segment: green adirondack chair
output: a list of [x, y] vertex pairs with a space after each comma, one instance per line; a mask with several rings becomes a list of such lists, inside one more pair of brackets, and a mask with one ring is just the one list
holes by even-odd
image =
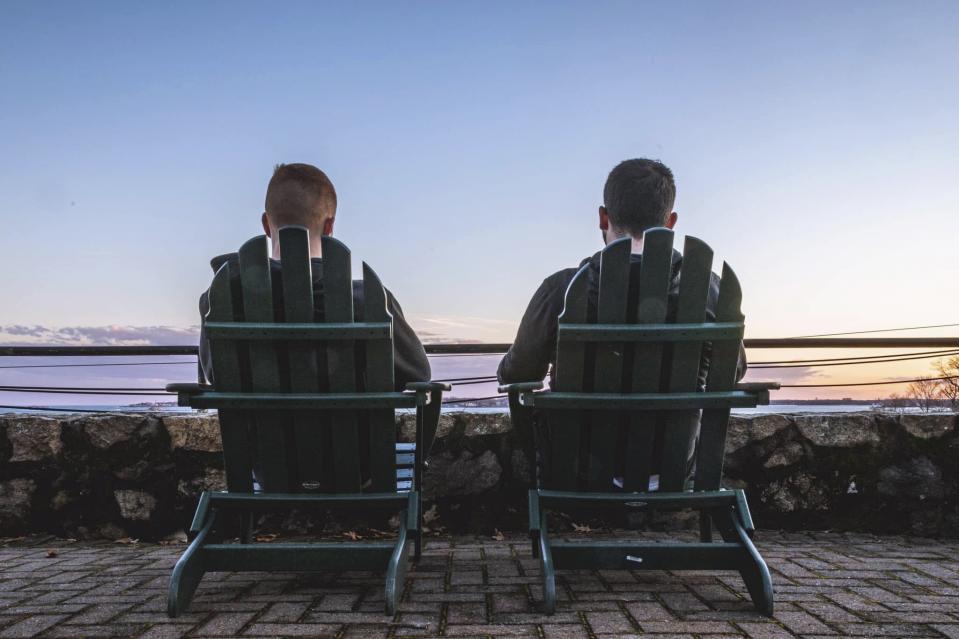
[[[529, 526], [534, 555], [540, 559], [544, 584], [545, 610], [552, 615], [556, 608], [555, 569], [604, 569], [739, 570], [758, 611], [771, 616], [774, 597], [768, 568], [751, 540], [753, 525], [743, 490], [721, 489], [724, 447], [730, 408], [768, 404], [769, 390], [778, 384], [737, 384], [735, 380], [744, 319], [740, 309], [741, 289], [733, 270], [724, 264], [715, 322], [705, 322], [712, 258], [712, 250], [698, 239], [686, 237], [676, 317], [666, 318], [674, 232], [656, 228], [646, 233], [639, 281], [631, 281], [629, 238], [612, 243], [602, 253], [596, 318], [588, 314], [588, 267], [579, 271], [569, 285], [559, 325], [554, 390], [541, 393], [542, 381], [505, 385], [499, 390], [509, 393], [513, 419], [530, 429], [530, 408], [540, 409], [546, 418], [545, 441], [539, 444], [545, 473], [529, 495]], [[700, 511], [700, 543], [641, 543], [597, 541], [550, 541], [545, 514], [553, 508], [569, 512], [579, 509], [640, 510], [696, 509]], [[694, 481], [687, 482], [690, 419], [703, 410]], [[704, 341], [713, 345], [705, 392], [698, 392], [697, 380]], [[661, 455], [659, 487], [651, 490], [650, 479], [654, 453]], [[662, 429], [661, 453], [654, 450], [658, 423]], [[713, 542], [711, 523], [718, 529], [723, 542]], [[616, 469], [617, 450], [625, 461]], [[630, 305], [630, 291], [638, 298]]]
[[[354, 322], [350, 253], [346, 246], [331, 237], [322, 237], [324, 322], [315, 322], [308, 233], [303, 227], [281, 228], [283, 322], [275, 316], [266, 236], [250, 239], [239, 251], [240, 290], [231, 290], [230, 263], [224, 264], [214, 276], [205, 328], [210, 339], [215, 385], [173, 384], [166, 388], [179, 394], [179, 405], [218, 410], [224, 457], [227, 490], [203, 492], [190, 530], [192, 541], [173, 569], [167, 611], [173, 617], [186, 610], [205, 571], [301, 571], [386, 569], [386, 613], [393, 614], [402, 592], [410, 548], [419, 557], [422, 527], [419, 494], [424, 460], [436, 431], [444, 385], [431, 382], [408, 384], [406, 392], [395, 392], [392, 328], [384, 287], [369, 265], [363, 264], [364, 318]], [[259, 512], [293, 510], [349, 508], [366, 512], [400, 512], [396, 542], [251, 543], [252, 517]], [[399, 408], [416, 409], [416, 444], [397, 444], [394, 410]], [[269, 491], [255, 485], [254, 467], [260, 477], [269, 478]], [[226, 542], [239, 533], [240, 543]]]

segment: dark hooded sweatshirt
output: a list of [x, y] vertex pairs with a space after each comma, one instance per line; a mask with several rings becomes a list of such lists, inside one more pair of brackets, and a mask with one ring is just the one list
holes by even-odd
[[[573, 278], [582, 267], [588, 266], [589, 285], [587, 314], [591, 320], [595, 318], [598, 301], [601, 251], [584, 260], [576, 268], [563, 269], [546, 278], [534, 294], [522, 319], [514, 342], [499, 364], [497, 376], [501, 383], [516, 383], [542, 380], [549, 371], [551, 387], [554, 381], [554, 366], [556, 360], [558, 317], [563, 311], [566, 291]], [[667, 305], [667, 321], [672, 321], [676, 313], [683, 257], [679, 252], [674, 250], [672, 256], [672, 272]], [[719, 291], [719, 278], [714, 272], [711, 276], [707, 300], [706, 321], [715, 321], [715, 312]], [[712, 346], [707, 343], [703, 349], [698, 382], [700, 391], [705, 388]], [[691, 425], [688, 458], [692, 461], [699, 430], [699, 419]], [[631, 281], [637, 282], [642, 260], [642, 254], [633, 254], [631, 258]], [[745, 351], [741, 348], [736, 379], [741, 379], [746, 370]]]
[[[394, 370], [395, 388], [402, 391], [409, 382], [429, 381], [431, 374], [430, 365], [422, 344], [405, 319], [402, 309], [391, 292], [386, 290], [387, 308], [393, 320], [394, 356]], [[209, 289], [201, 295], [199, 302], [201, 325], [199, 352], [200, 362], [205, 376], [212, 383], [212, 363], [209, 341], [206, 337], [204, 328], [206, 316], [209, 310]], [[324, 313], [322, 301], [324, 291], [322, 258], [311, 258], [311, 265], [315, 305], [315, 321], [322, 321]], [[283, 313], [281, 266], [279, 261], [270, 259], [275, 316], [282, 321]], [[240, 288], [238, 253], [217, 256], [210, 261], [215, 273], [224, 263], [230, 262], [231, 282], [235, 297]], [[362, 318], [364, 305], [363, 281], [353, 280], [354, 318]]]

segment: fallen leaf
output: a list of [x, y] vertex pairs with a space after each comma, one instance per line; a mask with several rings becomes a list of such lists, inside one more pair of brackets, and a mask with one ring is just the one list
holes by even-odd
[[266, 534], [261, 534], [254, 537], [255, 541], [267, 543], [271, 542], [276, 539], [280, 535], [273, 533], [268, 533]]
[[438, 510], [436, 504], [433, 504], [428, 510], [423, 513], [423, 519], [424, 523], [430, 523], [439, 519], [439, 515]]
[[115, 543], [127, 545], [136, 545], [140, 540], [128, 537], [124, 537], [116, 540], [113, 542]]
[[388, 531], [384, 531], [373, 528], [369, 528], [368, 531], [371, 536], [379, 538], [388, 537], [392, 537], [394, 534]]
[[580, 533], [590, 533], [595, 531], [588, 525], [582, 525], [574, 523], [573, 522], [572, 526], [575, 532]]
[[58, 551], [54, 549], [48, 549], [46, 552], [46, 557], [49, 558], [54, 558], [58, 556]]
[[354, 531], [350, 530], [341, 534], [346, 537], [353, 541], [357, 541], [363, 539], [363, 537]]
[[493, 539], [497, 541], [501, 541], [505, 540], [505, 537], [502, 532], [495, 528], [493, 533], [492, 538]]

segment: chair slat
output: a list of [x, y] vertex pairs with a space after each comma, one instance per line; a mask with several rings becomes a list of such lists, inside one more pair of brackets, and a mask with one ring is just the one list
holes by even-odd
[[[369, 490], [373, 492], [384, 492], [396, 489], [397, 475], [393, 464], [396, 454], [396, 430], [394, 426], [394, 412], [390, 410], [374, 410], [369, 412], [369, 464], [371, 480]], [[394, 369], [393, 346], [391, 341], [371, 340], [366, 342], [366, 381], [365, 388], [367, 392], [378, 391], [386, 392], [394, 390]], [[391, 322], [391, 317], [387, 309], [386, 291], [376, 273], [364, 262], [363, 266], [364, 322]]]
[[[601, 254], [599, 291], [596, 323], [622, 325], [626, 322], [632, 241], [629, 237], [611, 243]], [[613, 486], [614, 464], [621, 414], [602, 411], [590, 414], [589, 447], [587, 483], [590, 490], [609, 490]], [[625, 355], [625, 345], [621, 342], [604, 342], [596, 345], [593, 389], [597, 392], [622, 392]]]
[[[730, 412], [729, 408], [705, 409], [702, 418], [694, 489], [699, 490], [713, 490], [719, 488], [721, 482], [727, 429]], [[710, 366], [707, 376], [706, 392], [731, 391], [735, 386], [740, 347], [739, 340], [713, 341]], [[720, 322], [744, 320], [741, 310], [742, 291], [738, 279], [730, 266], [724, 262], [719, 294], [716, 309], [716, 320]]]
[[[345, 245], [331, 237], [325, 236], [322, 240], [324, 271], [324, 288], [325, 322], [354, 322], [350, 251]], [[355, 412], [337, 411], [331, 415], [332, 442], [336, 492], [360, 492], [361, 478], [359, 452], [359, 439]], [[352, 392], [356, 390], [356, 372], [353, 342], [331, 342], [327, 347], [330, 392]]]
[[[700, 323], [705, 320], [713, 254], [711, 247], [696, 238], [687, 236], [685, 241], [680, 279], [680, 288], [675, 323]], [[675, 411], [665, 417], [666, 426], [664, 434], [660, 490], [677, 491], [683, 489], [687, 472], [688, 448], [692, 430], [698, 426], [698, 413], [694, 411]], [[673, 392], [696, 392], [702, 352], [702, 342], [680, 342], [673, 346], [668, 391]]]
[[[313, 322], [315, 312], [308, 229], [293, 226], [280, 229], [284, 318], [287, 323], [307, 324]], [[297, 411], [292, 416], [295, 444], [293, 451], [296, 461], [295, 490], [319, 490], [323, 483], [323, 455], [330, 439], [325, 416], [319, 412]], [[290, 391], [294, 393], [316, 393], [319, 387], [315, 347], [310, 343], [291, 343], [288, 352]]]
[[[234, 492], [253, 492], [252, 465], [253, 453], [250, 435], [250, 422], [247, 412], [232, 410], [221, 410], [219, 414], [219, 419], [227, 488]], [[216, 390], [226, 392], [238, 392], [242, 390], [238, 346], [235, 342], [219, 341], [210, 343]], [[209, 299], [210, 306], [206, 321], [234, 321], [234, 301], [232, 297], [230, 264], [226, 262], [217, 270], [210, 288]]]
[[[271, 277], [266, 236], [260, 236], [247, 241], [239, 250], [240, 278], [243, 296], [244, 320], [254, 322], [275, 322]], [[288, 492], [290, 484], [290, 466], [287, 455], [289, 433], [282, 418], [270, 412], [260, 411], [255, 414], [257, 454], [260, 470], [259, 483], [267, 490]], [[279, 364], [276, 350], [273, 344], [254, 342], [249, 344], [251, 385], [251, 390], [271, 393], [281, 391]]]
[[[670, 229], [655, 229], [645, 232], [636, 319], [637, 324], [662, 324], [666, 321], [674, 235]], [[656, 427], [659, 414], [643, 414], [634, 411], [630, 414], [626, 445], [624, 489], [631, 492], [647, 490], [652, 467]], [[659, 343], [633, 344], [632, 393], [657, 393], [660, 389], [663, 347]]]
[[[560, 489], [572, 489], [577, 486], [579, 473], [578, 462], [580, 456], [582, 412], [577, 411], [551, 411], [548, 415], [549, 443], [548, 471], [549, 487]], [[558, 342], [555, 387], [556, 391], [582, 392], [585, 364], [585, 345], [581, 343], [570, 343]], [[560, 325], [567, 323], [583, 323], [587, 320], [588, 267], [584, 266], [573, 278], [566, 292], [564, 309], [558, 320]]]

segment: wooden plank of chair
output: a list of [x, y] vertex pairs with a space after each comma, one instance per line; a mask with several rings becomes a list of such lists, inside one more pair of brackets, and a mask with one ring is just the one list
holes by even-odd
[[[256, 322], [275, 322], [271, 277], [266, 236], [259, 236], [246, 242], [239, 250], [240, 278], [243, 297], [244, 320]], [[290, 481], [290, 466], [287, 453], [287, 432], [283, 418], [269, 411], [255, 411], [257, 451], [256, 456], [262, 475], [259, 479], [264, 488], [273, 491], [288, 492]], [[267, 342], [253, 342], [249, 344], [251, 386], [249, 390], [272, 393], [281, 392], [279, 363], [275, 346]]]
[[[315, 314], [311, 262], [308, 229], [292, 226], [279, 229], [281, 253], [284, 320], [289, 323], [313, 323]], [[293, 456], [296, 460], [295, 489], [318, 490], [323, 486], [323, 457], [329, 438], [325, 415], [319, 412], [297, 411], [292, 416], [294, 439]], [[315, 347], [309, 342], [290, 343], [288, 351], [288, 363], [290, 375], [290, 391], [296, 393], [316, 393], [319, 387]]]
[[[218, 411], [227, 487], [232, 492], [252, 492], [252, 442], [250, 436], [250, 420], [247, 412], [236, 410], [225, 409]], [[211, 342], [211, 356], [216, 388], [224, 392], [239, 392], [242, 388], [238, 348], [237, 343], [226, 341]], [[217, 270], [210, 288], [209, 299], [210, 306], [206, 319], [210, 321], [234, 321], [234, 303], [231, 288], [230, 263], [225, 263]]]
[[[369, 490], [375, 492], [396, 491], [396, 435], [394, 410], [381, 409], [369, 411], [369, 466], [371, 480]], [[370, 340], [365, 341], [366, 391], [388, 392], [394, 389], [394, 365], [393, 342], [394, 341]], [[364, 262], [363, 267], [364, 315], [363, 322], [388, 322], [392, 319], [387, 309], [387, 302], [385, 289], [375, 272]]]
[[[610, 244], [601, 252], [599, 289], [596, 322], [604, 324], [622, 324], [626, 322], [632, 240], [627, 237]], [[616, 412], [598, 411], [589, 414], [589, 449], [587, 475], [587, 485], [592, 490], [610, 490], [613, 480], [619, 425], [621, 414]], [[593, 379], [593, 391], [598, 392], [622, 392], [625, 352], [624, 343], [597, 343]]]
[[[684, 247], [677, 312], [674, 321], [678, 323], [701, 323], [705, 320], [713, 254], [711, 248], [699, 239], [687, 235]], [[687, 470], [689, 441], [697, 418], [697, 411], [673, 411], [665, 417], [666, 427], [664, 432], [660, 489], [666, 491], [678, 491], [683, 489]], [[670, 392], [696, 392], [703, 342], [692, 341], [673, 344], [668, 388]]]
[[[581, 421], [582, 415], [581, 411], [560, 410], [548, 412], [549, 446], [547, 488], [572, 489], [577, 487], [579, 472]], [[558, 339], [555, 387], [557, 391], [582, 392], [585, 366], [585, 343], [568, 343]], [[575, 275], [566, 292], [564, 309], [558, 320], [559, 324], [570, 323], [585, 323], [587, 316], [588, 266], [584, 266]]]
[[[672, 251], [674, 235], [671, 230], [663, 228], [647, 231], [644, 235], [643, 257], [639, 282], [639, 294], [636, 320], [637, 324], [663, 324], [667, 318], [668, 294], [672, 272]], [[631, 492], [648, 490], [654, 450], [656, 423], [661, 416], [655, 413], [645, 414], [635, 411], [630, 414], [626, 446], [624, 489]], [[663, 347], [660, 343], [633, 344], [632, 393], [659, 393], [662, 364]]]
[[[729, 408], [705, 409], [702, 416], [695, 484], [695, 490], [714, 490], [720, 487], [724, 457], [725, 442], [730, 412]], [[740, 340], [723, 340], [712, 342], [712, 352], [707, 379], [706, 392], [734, 390], [740, 350]], [[738, 279], [728, 264], [724, 263], [715, 319], [720, 322], [745, 320], [741, 310], [742, 293]]]
[[[323, 236], [322, 243], [324, 270], [324, 286], [325, 322], [353, 322], [353, 294], [350, 251], [345, 245], [331, 237]], [[334, 453], [335, 488], [336, 492], [360, 492], [361, 481], [359, 439], [355, 412], [335, 411], [331, 417], [332, 446]], [[353, 342], [334, 342], [327, 345], [329, 386], [331, 393], [356, 391], [356, 374], [354, 348]]]

